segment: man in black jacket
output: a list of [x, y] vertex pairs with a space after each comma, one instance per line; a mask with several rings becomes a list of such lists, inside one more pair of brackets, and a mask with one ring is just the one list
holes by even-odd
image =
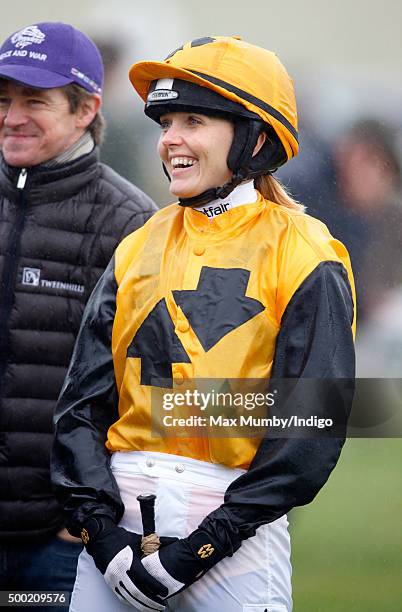
[[52, 441], [52, 418], [55, 403], [64, 378], [86, 301], [121, 238], [143, 225], [156, 209], [154, 203], [142, 192], [99, 161], [98, 150], [104, 127], [100, 111], [103, 75], [102, 61], [97, 47], [84, 34], [67, 24], [46, 22], [28, 26], [10, 36], [0, 50], [0, 265], [0, 590], [71, 590], [74, 581], [77, 555], [82, 547], [63, 529], [62, 514], [52, 493], [49, 474], [49, 457]]

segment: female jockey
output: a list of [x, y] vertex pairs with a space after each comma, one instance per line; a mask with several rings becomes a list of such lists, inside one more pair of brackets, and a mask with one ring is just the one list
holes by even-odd
[[[338, 459], [344, 440], [344, 426], [336, 436], [275, 435], [269, 428], [263, 437], [240, 435], [183, 435], [181, 430], [169, 431], [160, 400], [193, 386], [196, 381], [262, 381], [267, 390], [269, 379], [329, 381], [312, 395], [292, 386], [294, 412], [305, 415], [317, 411], [346, 422], [352, 393], [338, 382], [354, 378], [354, 287], [348, 253], [320, 221], [308, 216], [273, 176], [272, 172], [298, 153], [297, 115], [292, 81], [275, 54], [234, 37], [207, 37], [185, 44], [162, 61], [139, 62], [130, 69], [130, 81], [145, 103], [145, 114], [161, 126], [158, 151], [177, 202], [162, 209], [121, 243], [89, 301], [57, 410], [52, 478], [71, 533], [82, 537], [87, 549], [81, 554], [71, 611], [124, 612], [127, 603], [137, 610], [176, 610], [182, 612], [288, 612], [292, 609], [290, 547], [286, 515], [291, 508], [310, 502], [327, 480]], [[156, 531], [162, 536], [160, 549], [143, 558], [141, 548], [142, 523], [137, 495], [156, 494]]]

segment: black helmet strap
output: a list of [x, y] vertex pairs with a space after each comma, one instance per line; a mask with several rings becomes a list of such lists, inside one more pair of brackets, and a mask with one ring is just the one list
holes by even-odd
[[184, 207], [202, 206], [214, 200], [226, 198], [239, 184], [246, 179], [240, 175], [236, 175], [234, 174], [229, 182], [220, 187], [209, 189], [196, 196], [188, 198], [179, 198], [179, 204]]
[[253, 152], [260, 134], [263, 130], [264, 124], [258, 120], [241, 120], [235, 120], [234, 127], [234, 135], [233, 142], [228, 155], [227, 164], [230, 170], [235, 173], [240, 169], [244, 168], [249, 166], [252, 158]]

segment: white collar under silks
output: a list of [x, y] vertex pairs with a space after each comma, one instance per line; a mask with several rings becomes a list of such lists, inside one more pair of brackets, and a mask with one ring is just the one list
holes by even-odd
[[212, 220], [215, 216], [220, 215], [229, 210], [242, 205], [247, 204], [255, 203], [258, 198], [256, 191], [253, 184], [253, 179], [237, 186], [226, 198], [213, 200], [207, 204], [192, 209], [203, 213], [207, 217]]

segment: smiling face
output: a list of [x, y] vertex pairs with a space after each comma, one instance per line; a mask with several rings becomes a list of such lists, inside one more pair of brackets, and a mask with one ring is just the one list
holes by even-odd
[[83, 105], [75, 113], [71, 112], [68, 99], [62, 88], [46, 89], [32, 89], [1, 78], [0, 83], [0, 147], [6, 162], [12, 166], [21, 167], [31, 167], [54, 158], [66, 150], [79, 139], [96, 113], [89, 112], [88, 105]]
[[161, 116], [160, 121], [162, 132], [158, 145], [158, 152], [171, 178], [170, 192], [177, 197], [187, 198], [196, 196], [211, 188], [219, 187], [231, 180], [232, 174], [227, 165], [227, 159], [234, 135], [234, 128], [233, 123], [225, 119], [207, 116], [198, 113], [180, 112], [170, 112]]

